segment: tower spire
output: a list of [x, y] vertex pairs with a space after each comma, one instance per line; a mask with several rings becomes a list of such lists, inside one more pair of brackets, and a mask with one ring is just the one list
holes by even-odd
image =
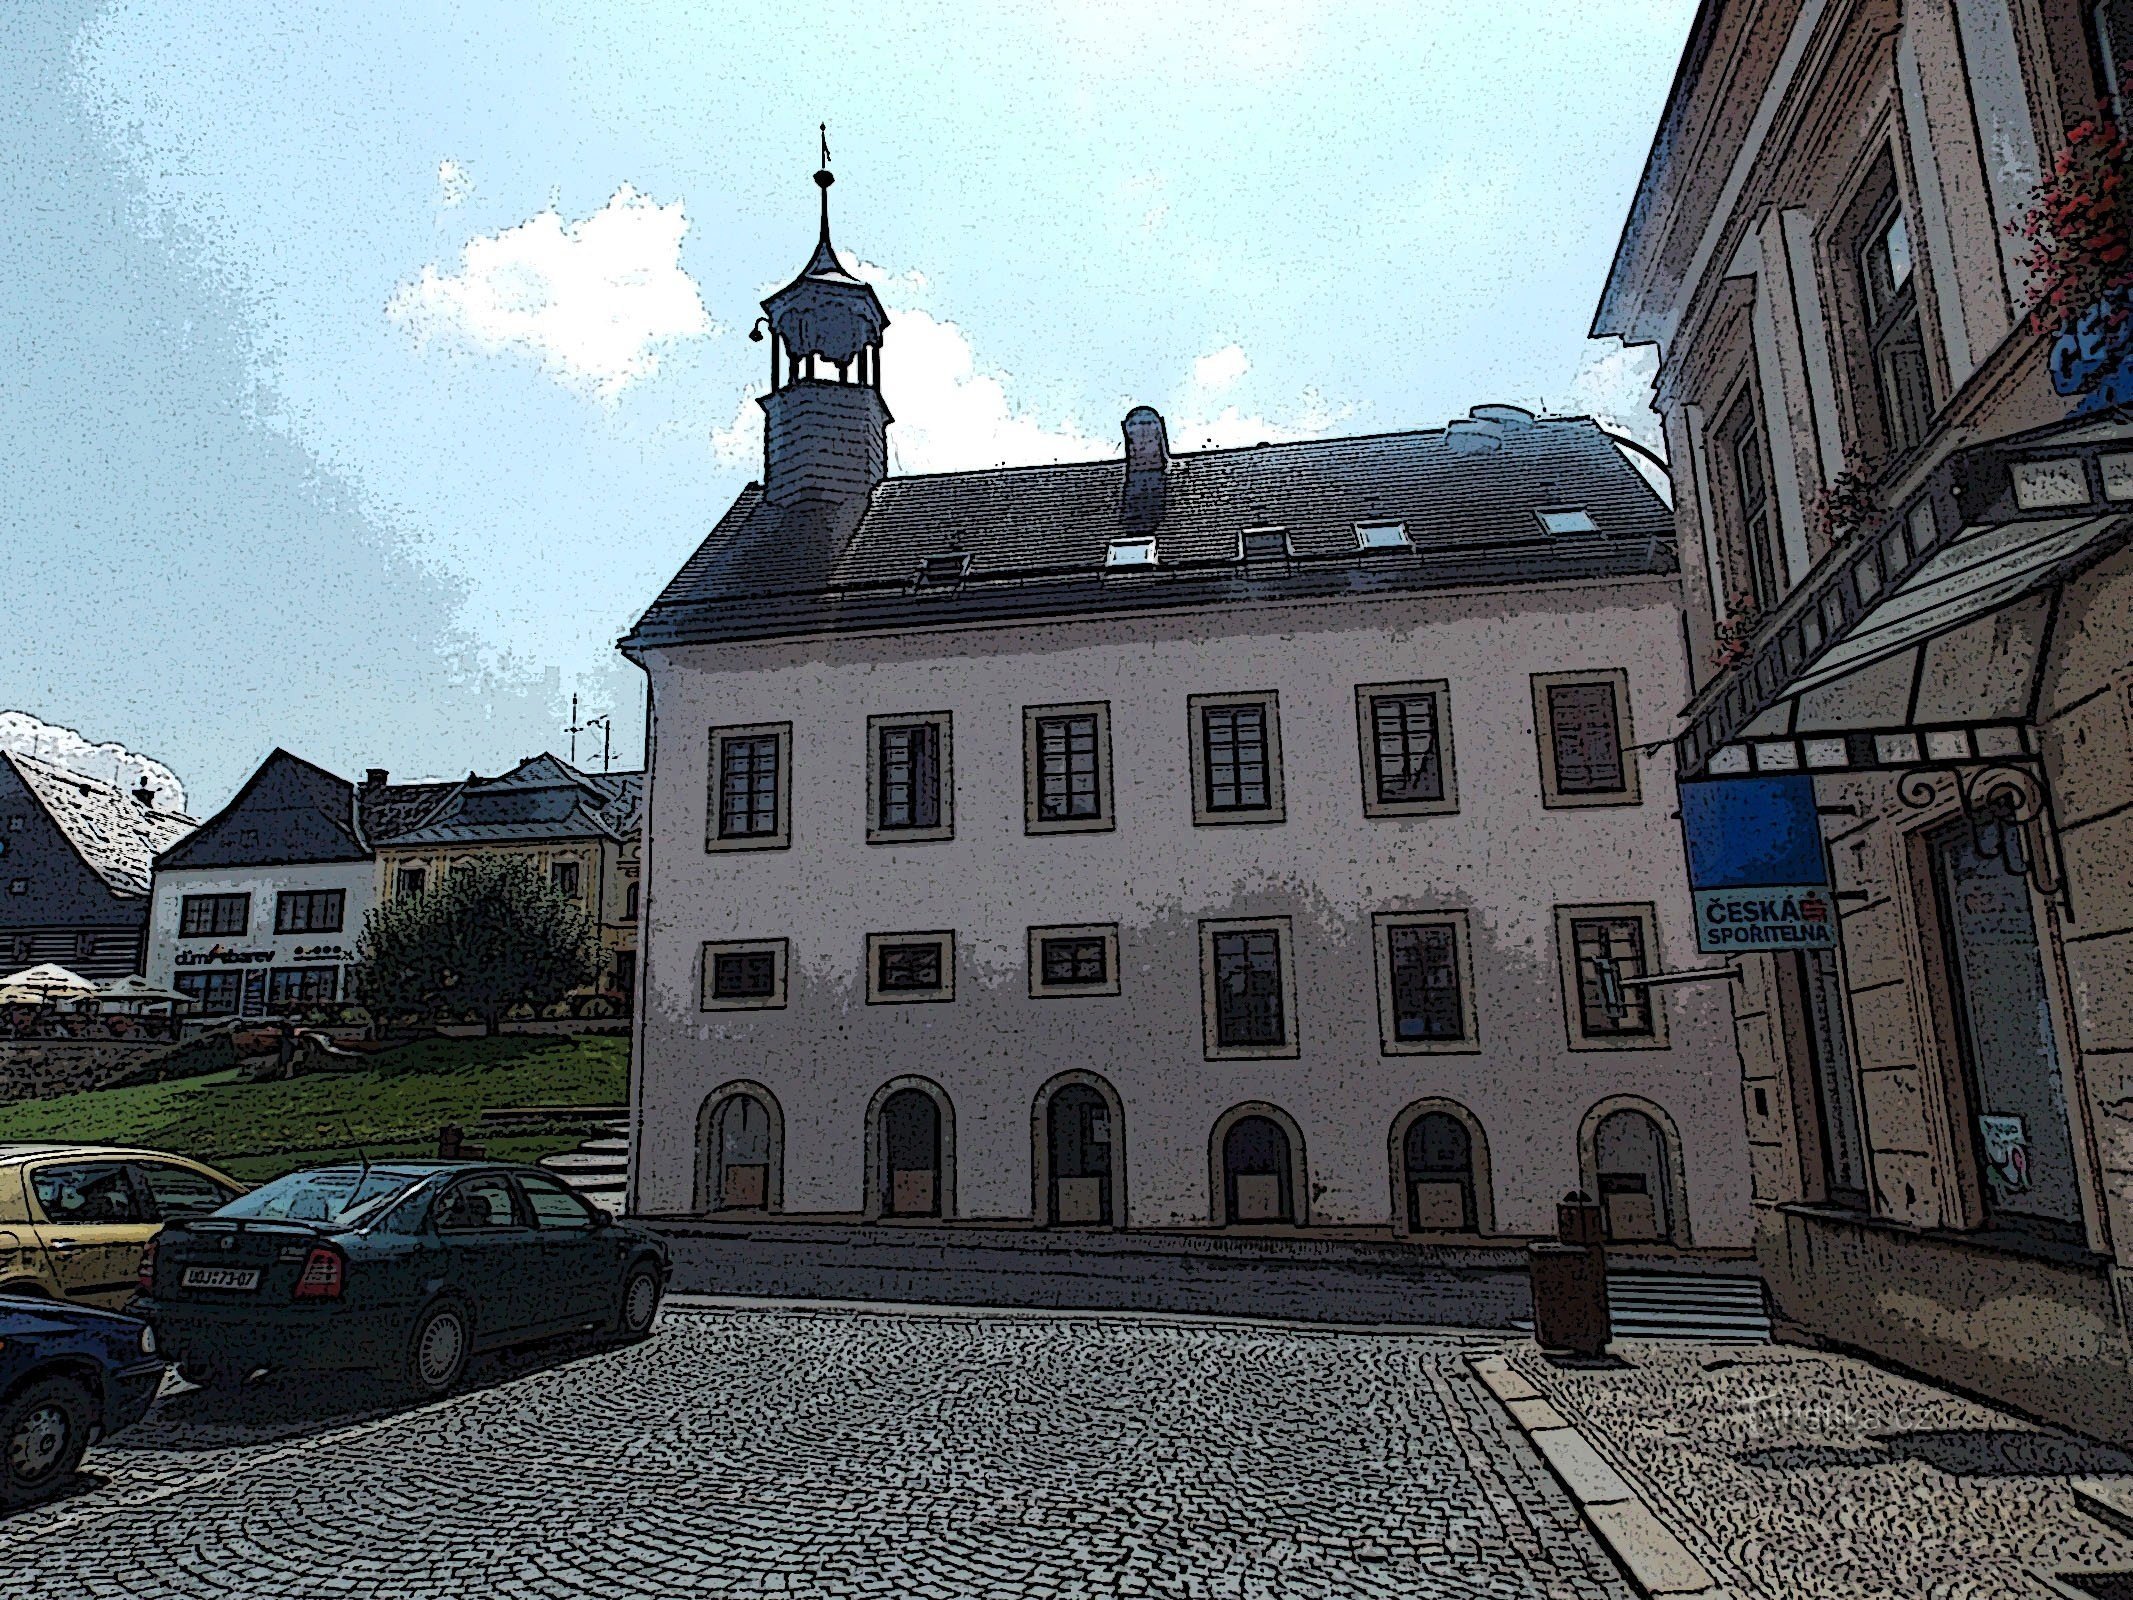
[[820, 228], [817, 258], [827, 252], [834, 262], [834, 253], [831, 245], [828, 202], [829, 189], [835, 180], [830, 168], [831, 155], [827, 144], [826, 122], [818, 125], [820, 137], [820, 167], [812, 176], [820, 191]]

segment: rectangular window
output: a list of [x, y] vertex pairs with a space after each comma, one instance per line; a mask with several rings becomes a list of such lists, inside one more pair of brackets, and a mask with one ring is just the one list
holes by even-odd
[[1567, 508], [1565, 509], [1541, 510], [1535, 513], [1545, 532], [1551, 535], [1594, 534], [1599, 530], [1589, 512], [1583, 508]]
[[791, 723], [714, 728], [710, 734], [710, 826], [707, 833], [707, 849], [785, 848], [791, 844], [789, 819]]
[[403, 898], [422, 895], [426, 888], [426, 868], [418, 867], [399, 867], [396, 876], [396, 897]]
[[1284, 816], [1277, 697], [1273, 692], [1246, 694], [1192, 696], [1189, 701], [1196, 824], [1282, 821]]
[[345, 890], [286, 891], [277, 894], [275, 928], [277, 934], [340, 932], [344, 926]]
[[784, 939], [706, 943], [702, 948], [701, 1010], [782, 1008], [787, 1002], [788, 941]]
[[946, 711], [915, 716], [869, 718], [870, 817], [868, 831], [869, 842], [908, 842], [952, 838], [951, 716]]
[[274, 968], [270, 970], [267, 997], [269, 1008], [277, 1010], [333, 1004], [337, 997], [338, 967]]
[[1290, 921], [1286, 918], [1202, 922], [1202, 962], [1205, 1047], [1208, 1058], [1292, 1058], [1298, 1054], [1295, 1008], [1295, 985], [1288, 952]]
[[1289, 541], [1286, 529], [1278, 526], [1245, 529], [1240, 536], [1240, 559], [1249, 562], [1286, 559], [1290, 553]]
[[1025, 707], [1024, 715], [1026, 831], [1031, 833], [1109, 830], [1113, 828], [1108, 704], [1091, 704]]
[[1633, 804], [1640, 800], [1639, 778], [1630, 745], [1627, 674], [1617, 671], [1534, 675], [1532, 680], [1542, 773], [1543, 804], [1550, 807]]
[[180, 937], [241, 936], [247, 932], [250, 897], [245, 894], [186, 895], [181, 899]]
[[634, 880], [627, 883], [625, 889], [625, 904], [623, 916], [625, 921], [636, 921], [639, 915], [640, 883]]
[[1156, 540], [1151, 537], [1115, 538], [1108, 543], [1104, 564], [1106, 569], [1122, 569], [1151, 568], [1157, 565], [1158, 557]]
[[1557, 933], [1571, 1049], [1664, 1048], [1667, 1043], [1665, 1012], [1652, 989], [1624, 982], [1653, 972], [1657, 935], [1654, 911], [1648, 904], [1557, 907]]
[[1897, 194], [1891, 186], [1873, 213], [1858, 251], [1858, 269], [1876, 392], [1889, 456], [1901, 456], [1919, 443], [1931, 425], [1933, 402], [1922, 328], [1912, 247]]
[[1392, 522], [1388, 523], [1360, 523], [1356, 525], [1358, 547], [1364, 551], [1407, 550], [1413, 547], [1404, 523]]
[[1782, 598], [1788, 586], [1779, 546], [1777, 515], [1768, 465], [1768, 447], [1751, 380], [1742, 389], [1720, 428], [1724, 474], [1730, 481], [1729, 508], [1737, 549], [1735, 558], [1748, 573], [1748, 589], [1764, 613], [1770, 612]]
[[1447, 706], [1447, 685], [1441, 681], [1357, 686], [1358, 733], [1364, 777], [1365, 813], [1370, 816], [1394, 816], [1448, 812], [1456, 809]]
[[954, 988], [954, 935], [949, 931], [909, 934], [869, 934], [867, 947], [868, 977], [868, 1004], [953, 1000]]
[[551, 887], [563, 898], [574, 900], [578, 897], [580, 886], [580, 864], [576, 861], [553, 861], [550, 867]]
[[241, 973], [234, 971], [196, 971], [177, 973], [174, 983], [175, 990], [194, 1002], [197, 1014], [204, 1016], [224, 1016], [237, 1014], [239, 1007]]
[[1118, 964], [1118, 932], [1115, 924], [1032, 927], [1029, 931], [1030, 994], [1034, 998], [1117, 995], [1120, 991]]
[[1382, 1052], [1388, 1054], [1465, 1051], [1479, 1048], [1470, 998], [1471, 986], [1466, 914], [1458, 911], [1415, 913], [1382, 913], [1374, 917]]

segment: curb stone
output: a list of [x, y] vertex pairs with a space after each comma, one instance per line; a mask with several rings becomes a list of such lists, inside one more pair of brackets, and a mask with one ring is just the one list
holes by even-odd
[[1468, 1366], [1499, 1403], [1576, 1503], [1585, 1521], [1636, 1589], [1651, 1600], [1726, 1600], [1726, 1594], [1703, 1565], [1576, 1428], [1570, 1425], [1544, 1396], [1501, 1355], [1468, 1357]]

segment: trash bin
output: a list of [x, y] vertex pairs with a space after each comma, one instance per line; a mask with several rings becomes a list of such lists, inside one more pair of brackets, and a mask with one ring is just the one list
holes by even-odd
[[1535, 1341], [1545, 1353], [1602, 1356], [1611, 1336], [1599, 1207], [1581, 1193], [1572, 1193], [1558, 1208], [1558, 1240], [1528, 1245]]

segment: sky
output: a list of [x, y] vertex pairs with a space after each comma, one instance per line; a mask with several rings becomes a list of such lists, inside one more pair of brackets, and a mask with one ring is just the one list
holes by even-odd
[[759, 467], [763, 347], [745, 339], [763, 296], [795, 275], [814, 244], [818, 123], [829, 123], [835, 241], [890, 309], [883, 364], [896, 472], [1117, 455], [1123, 413], [1143, 401], [1164, 411], [1175, 449], [1439, 425], [1481, 402], [1596, 415], [1653, 443], [1649, 359], [1585, 335], [1693, 10], [1692, 0], [1470, 0], [1395, 5], [1283, 0], [1033, 0], [995, 6], [618, 3], [40, 0], [0, 11], [0, 571], [1, 743], [105, 770], [158, 762], [206, 816], [278, 745], [353, 777], [374, 766], [408, 778], [496, 771], [543, 748], [567, 754], [571, 709], [610, 717], [615, 765], [642, 760], [643, 678], [613, 647]]

